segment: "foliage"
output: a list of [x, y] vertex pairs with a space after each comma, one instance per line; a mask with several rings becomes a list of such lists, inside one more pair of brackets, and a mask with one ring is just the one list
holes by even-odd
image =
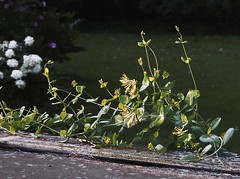
[[[41, 54], [42, 62], [46, 63], [48, 59], [53, 59], [58, 62], [61, 62], [69, 59], [68, 53], [72, 52], [81, 51], [84, 49], [75, 43], [76, 38], [75, 25], [79, 22], [74, 13], [65, 12], [61, 12], [54, 7], [48, 6], [47, 1], [37, 0], [23, 0], [19, 1], [15, 0], [4, 0], [0, 2], [0, 16], [1, 20], [0, 24], [1, 28], [0, 41], [10, 41], [14, 40], [20, 42], [27, 36], [32, 36], [35, 40], [34, 46], [32, 46], [30, 52], [28, 47], [25, 56], [29, 53]], [[18, 89], [7, 80], [0, 80], [0, 86], [4, 86], [4, 91], [0, 94], [0, 98], [6, 101], [9, 105], [17, 107], [21, 105], [25, 105], [29, 107], [37, 104], [41, 109], [40, 105], [46, 106], [46, 101], [48, 101], [47, 95], [39, 94], [39, 93], [47, 88], [46, 82], [42, 75], [28, 74], [26, 78], [24, 75], [24, 82], [28, 85], [23, 89]], [[1, 67], [0, 71], [10, 71], [8, 67], [2, 65], [5, 61], [1, 61]], [[20, 61], [22, 61], [21, 56], [18, 56]], [[38, 88], [40, 90], [35, 90], [34, 88]]]
[[81, 47], [79, 47], [74, 43], [75, 33], [73, 28], [76, 22], [75, 15], [74, 13], [59, 13], [55, 8], [49, 7], [46, 1], [36, 0], [29, 0], [31, 1], [24, 0], [20, 1], [10, 0], [4, 0], [0, 2], [0, 16], [3, 21], [0, 22], [1, 30], [0, 40], [10, 40], [14, 39], [18, 41], [25, 37], [29, 35], [35, 38], [38, 43], [36, 45], [36, 49], [37, 53], [42, 55], [43, 59], [45, 57], [53, 59], [56, 61], [61, 61], [68, 58], [66, 53], [72, 52], [78, 50], [78, 51], [83, 50]]
[[25, 88], [26, 82], [25, 84], [24, 78], [26, 78], [29, 73], [36, 74], [40, 73], [42, 68], [41, 67], [42, 58], [36, 54], [32, 54], [30, 49], [34, 42], [34, 38], [30, 37], [32, 36], [27, 36], [24, 40], [24, 42], [18, 43], [17, 41], [13, 40], [9, 42], [7, 41], [3, 41], [3, 42], [0, 46], [0, 63], [0, 67], [1, 65], [0, 72], [1, 85], [4, 80], [8, 85], [13, 78], [15, 81], [15, 85], [19, 88]]
[[[70, 9], [76, 12], [79, 16], [87, 19], [102, 20], [114, 20], [119, 19], [124, 20], [128, 20], [131, 18], [138, 17], [134, 20], [136, 20], [148, 17], [152, 20], [155, 19], [168, 21], [172, 20], [176, 21], [176, 20], [185, 22], [188, 21], [195, 22], [193, 21], [197, 20], [204, 23], [207, 17], [210, 22], [217, 21], [229, 23], [229, 21], [238, 22], [237, 20], [239, 16], [238, 11], [239, 1], [225, 0], [220, 1], [216, 0], [191, 0], [193, 1], [185, 0], [134, 0], [130, 1], [126, 0], [111, 0], [113, 1], [105, 0], [100, 1], [96, 0], [72, 0], [68, 2], [70, 3], [64, 2], [68, 5], [64, 5], [63, 1], [57, 5], [62, 9]], [[138, 16], [134, 15], [138, 13]]]
[[[234, 132], [233, 128], [228, 129], [225, 133], [219, 135], [215, 132], [221, 120], [220, 116], [214, 119], [203, 119], [199, 113], [198, 100], [200, 96], [191, 66], [191, 58], [188, 56], [185, 45], [188, 42], [184, 40], [179, 28], [175, 26], [180, 38], [174, 43], [182, 45], [184, 56], [180, 59], [188, 66], [193, 82], [193, 89], [191, 89], [184, 95], [183, 93], [174, 91], [174, 87], [175, 81], [168, 80], [170, 75], [167, 71], [161, 69], [154, 51], [150, 46], [151, 40], [145, 40], [145, 33], [141, 32], [141, 40], [137, 45], [145, 50], [146, 58], [140, 57], [138, 63], [142, 69], [143, 78], [141, 82], [130, 78], [124, 73], [120, 79], [121, 86], [112, 92], [108, 88], [108, 83], [99, 79], [100, 88], [105, 90], [111, 97], [104, 99], [94, 98], [87, 94], [85, 90], [85, 86], [79, 85], [76, 81], [72, 81], [73, 91], [69, 92], [58, 88], [54, 85], [55, 80], [51, 80], [48, 66], [54, 62], [50, 61], [45, 65], [44, 74], [49, 85], [48, 92], [51, 96], [52, 105], [61, 105], [61, 111], [53, 117], [48, 117], [33, 122], [31, 126], [35, 129], [37, 134], [42, 130], [48, 129], [51, 132], [56, 133], [64, 137], [77, 137], [103, 146], [107, 145], [118, 146], [130, 146], [138, 144], [145, 144], [151, 150], [163, 152], [170, 148], [191, 150], [196, 153], [181, 158], [184, 160], [198, 160], [202, 158], [211, 156], [219, 151], [228, 141], [232, 136]], [[19, 129], [24, 129], [15, 125], [17, 120], [23, 113], [24, 109], [20, 109], [15, 116], [13, 110], [9, 109], [3, 101], [2, 108], [3, 111], [0, 124], [5, 127], [10, 131], [15, 131]], [[90, 104], [98, 105], [99, 109], [97, 113], [89, 113], [85, 107]], [[213, 153], [205, 156], [210, 150]], [[20, 120], [25, 119], [27, 115], [23, 116]]]

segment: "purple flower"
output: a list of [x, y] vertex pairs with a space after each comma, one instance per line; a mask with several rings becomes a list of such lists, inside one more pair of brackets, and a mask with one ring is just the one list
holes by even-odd
[[4, 5], [4, 9], [8, 9], [10, 7], [10, 3], [5, 3]]
[[38, 27], [38, 22], [34, 22], [34, 27]]
[[39, 15], [38, 18], [39, 20], [43, 20], [44, 18], [44, 16], [43, 15]]
[[48, 46], [53, 49], [57, 48], [57, 44], [53, 42], [49, 42], [51, 43], [48, 43]]

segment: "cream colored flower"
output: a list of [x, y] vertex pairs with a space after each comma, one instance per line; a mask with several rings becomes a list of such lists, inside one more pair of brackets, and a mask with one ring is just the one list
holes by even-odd
[[127, 125], [127, 127], [130, 127], [134, 122], [135, 124], [139, 121], [135, 112], [131, 111], [128, 106], [125, 105], [123, 108], [122, 112], [121, 113], [123, 120], [124, 118], [124, 123], [128, 124]]
[[123, 74], [120, 80], [120, 81], [122, 84], [122, 85], [125, 89], [125, 94], [129, 93], [129, 95], [135, 95], [137, 91], [137, 90], [136, 86], [137, 82], [136, 80], [131, 80], [125, 75], [127, 74]]

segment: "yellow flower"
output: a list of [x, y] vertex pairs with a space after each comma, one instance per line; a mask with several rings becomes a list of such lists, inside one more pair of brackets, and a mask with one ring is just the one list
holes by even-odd
[[125, 89], [125, 94], [129, 93], [129, 95], [135, 95], [137, 91], [136, 85], [137, 81], [135, 80], [131, 80], [125, 75], [127, 74], [123, 74], [120, 80], [120, 81], [122, 84], [122, 85]]
[[123, 108], [123, 109], [121, 113], [122, 117], [124, 120], [124, 121], [127, 125], [128, 128], [129, 126], [130, 128], [131, 124], [136, 123], [134, 124], [138, 123], [138, 121], [136, 113], [132, 111], [128, 108], [129, 107], [125, 105]]
[[105, 88], [107, 86], [108, 82], [103, 82], [103, 80], [101, 79], [99, 80], [100, 86], [100, 88]]
[[120, 89], [116, 89], [114, 92], [114, 94], [113, 98], [116, 99], [120, 96]]
[[102, 106], [105, 106], [108, 101], [107, 99], [103, 99], [101, 103]]
[[143, 65], [143, 61], [141, 57], [138, 59], [138, 62], [141, 67]]
[[175, 126], [174, 128], [174, 132], [173, 130], [172, 134], [177, 136], [178, 137], [182, 136], [186, 131], [187, 133], [187, 130], [183, 131], [184, 128], [180, 128]]
[[154, 79], [154, 77], [149, 77], [149, 81], [152, 82]]
[[71, 83], [72, 86], [75, 87], [79, 84], [77, 83], [74, 79]]

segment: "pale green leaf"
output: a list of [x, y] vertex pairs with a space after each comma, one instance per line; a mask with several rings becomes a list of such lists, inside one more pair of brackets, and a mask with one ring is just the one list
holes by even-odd
[[212, 121], [210, 125], [211, 129], [211, 130], [215, 130], [216, 128], [219, 124], [221, 120], [221, 119], [222, 118], [218, 117], [216, 118]]
[[212, 145], [210, 144], [208, 145], [204, 148], [200, 154], [201, 156], [207, 153], [212, 147]]
[[23, 106], [20, 108], [19, 117], [21, 117], [25, 109], [25, 106]]
[[78, 125], [75, 121], [68, 130], [67, 133], [70, 134], [75, 131], [78, 127]]
[[99, 98], [98, 96], [97, 98], [91, 99], [87, 99], [86, 101], [87, 103], [91, 103], [96, 102]]
[[195, 154], [187, 154], [189, 155], [185, 155], [180, 158], [180, 160], [185, 161], [197, 162], [200, 161], [200, 156], [199, 156]]
[[165, 153], [167, 150], [168, 149], [160, 144], [159, 144], [155, 146], [155, 150], [156, 150], [161, 153]]
[[205, 134], [201, 136], [200, 136], [199, 140], [203, 142], [210, 143], [220, 143], [220, 141], [219, 136], [218, 136], [214, 134]]
[[144, 72], [144, 77], [142, 81], [142, 87], [141, 85], [139, 92], [140, 90], [140, 92], [145, 90], [149, 85], [150, 84], [149, 79], [149, 78], [146, 72]]
[[234, 128], [229, 128], [226, 132], [223, 137], [223, 145], [225, 145], [230, 139], [233, 135], [234, 133]]

